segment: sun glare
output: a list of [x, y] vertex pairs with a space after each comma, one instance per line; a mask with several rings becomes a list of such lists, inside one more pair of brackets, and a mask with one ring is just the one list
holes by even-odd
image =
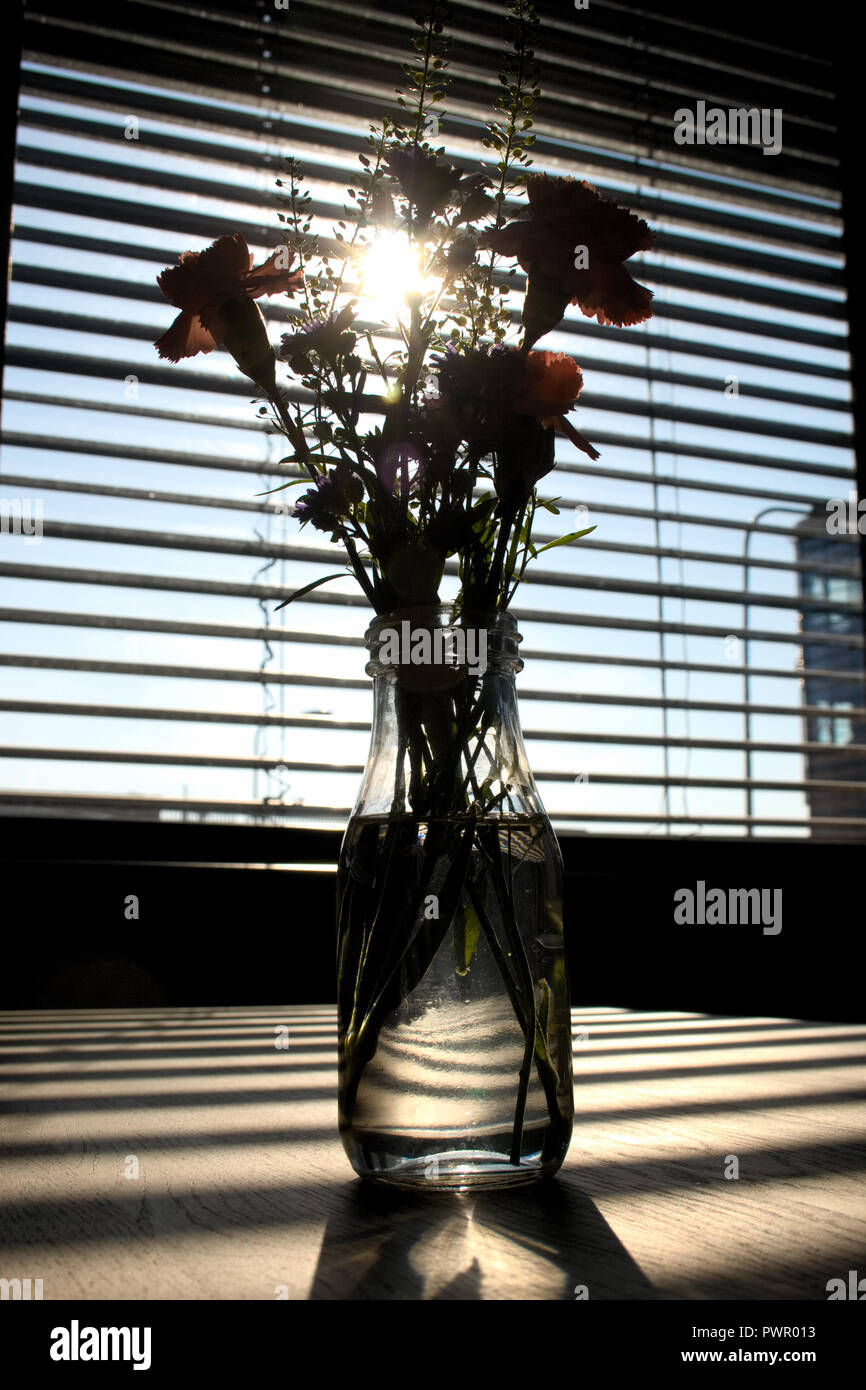
[[417, 292], [424, 298], [440, 289], [441, 282], [436, 277], [423, 275], [418, 249], [412, 246], [405, 233], [389, 232], [376, 237], [367, 249], [360, 264], [359, 285], [360, 315], [392, 323], [408, 318], [407, 296]]

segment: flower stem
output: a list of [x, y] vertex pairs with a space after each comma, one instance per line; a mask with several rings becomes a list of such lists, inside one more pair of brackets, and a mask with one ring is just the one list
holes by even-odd
[[315, 478], [316, 474], [309, 462], [309, 450], [300, 424], [293, 420], [290, 413], [281, 398], [277, 389], [267, 395], [269, 401], [285, 430], [290, 443], [295, 448], [298, 459], [307, 469], [311, 477]]

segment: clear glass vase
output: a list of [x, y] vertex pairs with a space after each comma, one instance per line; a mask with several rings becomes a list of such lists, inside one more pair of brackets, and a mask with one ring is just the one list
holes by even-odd
[[562, 927], [562, 864], [559, 849], [529, 768], [519, 720], [514, 676], [522, 669], [516, 625], [510, 613], [458, 614], [448, 604], [411, 609], [375, 620], [366, 635], [374, 687], [374, 711], [368, 764], [341, 849], [338, 878], [339, 1113], [342, 1141], [355, 1171], [367, 1179], [430, 1188], [500, 1187], [552, 1175], [563, 1161], [571, 1135], [573, 1104], [569, 998]]

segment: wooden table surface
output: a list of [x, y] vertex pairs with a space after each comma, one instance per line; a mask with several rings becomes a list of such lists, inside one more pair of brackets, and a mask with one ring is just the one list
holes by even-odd
[[336, 1134], [335, 1009], [302, 1007], [0, 1013], [0, 1277], [42, 1278], [44, 1299], [573, 1299], [582, 1285], [591, 1299], [826, 1299], [827, 1280], [866, 1270], [866, 1027], [765, 1018], [733, 1019], [686, 1013], [636, 1013], [613, 1008], [575, 1010], [576, 1124], [567, 1163], [553, 1183], [490, 1195], [410, 1194], [369, 1187], [352, 1174]]

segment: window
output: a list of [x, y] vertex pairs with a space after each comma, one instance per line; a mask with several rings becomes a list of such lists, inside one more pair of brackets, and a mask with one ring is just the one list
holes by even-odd
[[[257, 253], [278, 242], [275, 179], [288, 152], [305, 166], [322, 236], [330, 236], [368, 127], [389, 104], [413, 30], [414, 5], [375, 12], [352, 0], [293, 0], [289, 9], [221, 3], [200, 12], [165, 0], [125, 0], [109, 9], [37, 0], [26, 10], [5, 402], [1, 722], [4, 811], [159, 819], [266, 820], [333, 827], [344, 823], [365, 757], [370, 703], [362, 643], [366, 604], [349, 579], [275, 613], [284, 594], [333, 567], [334, 553], [261, 496], [285, 470], [225, 353], [167, 368], [150, 345], [172, 318], [154, 277], [182, 251], [239, 228]], [[527, 665], [518, 687], [531, 759], [557, 829], [583, 833], [861, 837], [866, 833], [863, 637], [857, 535], [827, 533], [827, 502], [854, 489], [853, 431], [832, 86], [824, 64], [596, 0], [585, 13], [551, 6], [538, 55], [546, 78], [533, 155], [536, 169], [589, 179], [651, 220], [659, 239], [636, 273], [656, 293], [656, 316], [640, 329], [602, 329], [575, 311], [546, 346], [572, 352], [586, 373], [579, 425], [603, 453], [596, 466], [562, 441], [549, 491], [563, 499], [543, 538], [574, 529], [575, 510], [598, 528], [589, 539], [547, 554], [516, 602]], [[497, 80], [499, 5], [468, 0], [454, 5], [453, 91], [439, 137], [456, 162], [474, 160]], [[678, 145], [675, 112], [698, 104], [782, 110], [783, 149], [769, 158], [753, 145]], [[833, 775], [821, 772], [828, 706], [840, 696], [853, 739], [833, 738]], [[275, 303], [264, 307], [275, 340], [288, 315]]]

